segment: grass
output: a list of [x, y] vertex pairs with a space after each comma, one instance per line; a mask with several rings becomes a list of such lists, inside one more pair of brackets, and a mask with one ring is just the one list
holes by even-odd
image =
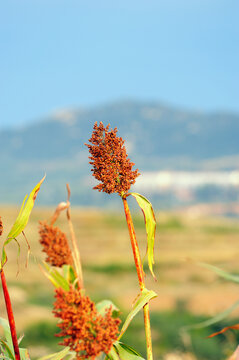
[[[228, 307], [239, 298], [238, 287], [231, 283], [219, 280], [209, 271], [196, 265], [197, 260], [220, 266], [231, 272], [238, 273], [238, 225], [236, 221], [222, 218], [194, 218], [181, 214], [160, 213], [156, 216], [158, 221], [155, 246], [156, 265], [155, 270], [158, 282], [154, 282], [147, 270], [146, 286], [156, 291], [160, 296], [151, 302], [155, 360], [161, 360], [167, 352], [191, 352], [200, 360], [224, 359], [238, 339], [235, 332], [230, 332], [230, 341], [223, 335], [215, 339], [205, 339], [207, 335], [220, 329], [216, 327], [203, 330], [191, 331], [190, 342], [186, 344], [180, 334], [180, 328], [189, 323], [194, 323], [212, 316]], [[138, 293], [138, 287], [125, 220], [123, 214], [110, 214], [99, 210], [72, 209], [72, 217], [81, 253], [86, 288], [89, 295], [95, 300], [110, 299], [116, 302], [124, 316], [130, 309], [133, 301]], [[51, 217], [52, 209], [42, 209], [36, 207], [25, 232], [31, 247], [32, 255], [27, 269], [23, 266], [26, 256], [26, 248], [23, 237], [19, 237], [22, 249], [20, 257], [20, 273], [16, 279], [17, 268], [16, 247], [11, 243], [7, 249], [9, 258], [5, 271], [14, 305], [18, 333], [25, 333], [24, 345], [29, 345], [33, 360], [47, 353], [49, 349], [55, 351], [59, 340], [54, 337], [56, 326], [51, 311], [53, 299], [53, 288], [40, 270], [39, 264], [44, 257], [38, 242], [38, 221]], [[144, 353], [144, 332], [140, 314], [131, 325], [125, 339], [140, 352]], [[143, 253], [145, 253], [146, 245], [145, 232], [142, 214], [138, 212], [134, 217], [137, 236]], [[0, 212], [3, 221], [5, 234], [14, 220], [19, 209], [8, 207], [1, 207]], [[67, 231], [67, 226], [62, 218], [60, 218], [61, 227]], [[36, 338], [41, 340], [41, 346], [37, 345]], [[233, 316], [239, 316], [239, 311], [234, 311]], [[0, 308], [4, 307], [1, 299]], [[229, 321], [222, 325], [227, 325]]]

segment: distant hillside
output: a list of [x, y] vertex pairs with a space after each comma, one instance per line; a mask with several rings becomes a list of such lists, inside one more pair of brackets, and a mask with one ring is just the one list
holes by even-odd
[[40, 202], [45, 203], [54, 203], [62, 199], [65, 182], [69, 182], [72, 186], [75, 202], [79, 204], [92, 203], [98, 204], [102, 197], [91, 191], [92, 181], [88, 164], [88, 153], [84, 143], [88, 141], [95, 121], [102, 121], [105, 125], [110, 123], [112, 127], [117, 127], [120, 135], [126, 140], [126, 146], [131, 158], [136, 164], [140, 171], [177, 170], [228, 170], [239, 169], [239, 114], [221, 113], [207, 113], [188, 111], [153, 102], [122, 101], [104, 105], [90, 109], [61, 110], [29, 126], [12, 130], [5, 130], [0, 132], [0, 156], [1, 166], [0, 189], [0, 202], [19, 202], [27, 190], [46, 172], [47, 179], [42, 192]]

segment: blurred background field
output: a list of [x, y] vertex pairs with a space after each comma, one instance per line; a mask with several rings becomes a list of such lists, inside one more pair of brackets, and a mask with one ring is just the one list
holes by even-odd
[[[238, 273], [238, 242], [239, 224], [237, 220], [223, 217], [204, 217], [182, 212], [156, 212], [157, 228], [155, 247], [155, 271], [158, 281], [154, 282], [146, 267], [146, 286], [156, 291], [159, 296], [150, 303], [154, 345], [155, 359], [208, 359], [224, 359], [235, 348], [239, 338], [236, 332], [232, 331], [212, 339], [206, 339], [206, 336], [229, 324], [234, 323], [239, 316], [239, 309], [234, 311], [231, 316], [219, 324], [200, 330], [182, 331], [184, 326], [197, 323], [221, 312], [239, 299], [239, 289], [236, 284], [224, 281], [208, 270], [199, 266], [196, 262], [201, 261], [216, 265], [234, 273]], [[72, 215], [82, 259], [86, 291], [96, 301], [110, 298], [122, 310], [122, 320], [130, 310], [133, 301], [138, 293], [138, 286], [125, 219], [121, 212], [110, 212], [105, 210], [73, 208]], [[27, 270], [25, 266], [26, 248], [23, 237], [19, 237], [21, 251], [18, 276], [17, 253], [16, 244], [10, 244], [8, 248], [9, 259], [5, 270], [14, 306], [18, 333], [25, 333], [24, 345], [28, 347], [33, 360], [40, 356], [57, 350], [59, 339], [53, 336], [57, 331], [56, 322], [51, 312], [53, 300], [53, 288], [41, 271], [39, 266], [44, 257], [38, 239], [38, 221], [49, 219], [54, 209], [35, 207], [25, 233], [31, 245], [31, 254]], [[144, 332], [141, 313], [135, 318], [123, 339], [144, 355]], [[145, 230], [142, 213], [134, 212], [134, 221], [141, 250], [145, 254], [146, 244]], [[5, 206], [0, 208], [5, 235], [17, 214], [18, 208]], [[57, 224], [68, 233], [65, 217], [61, 216]], [[6, 316], [1, 298], [1, 316]]]
[[[52, 314], [53, 288], [41, 271], [39, 265], [44, 258], [38, 240], [38, 221], [49, 218], [58, 202], [65, 199], [65, 183], [69, 181], [71, 188], [72, 214], [82, 258], [87, 292], [96, 301], [106, 298], [113, 300], [122, 311], [122, 319], [127, 315], [138, 292], [138, 287], [126, 224], [119, 198], [91, 190], [95, 183], [91, 175], [86, 145], [95, 122], [102, 122], [118, 128], [118, 135], [124, 139], [128, 154], [141, 174], [132, 190], [141, 193], [150, 199], [156, 211], [157, 228], [155, 249], [157, 284], [146, 269], [146, 284], [160, 295], [150, 303], [155, 360], [223, 360], [232, 353], [239, 341], [236, 331], [231, 331], [210, 340], [206, 336], [237, 321], [239, 310], [235, 310], [230, 317], [214, 327], [184, 333], [182, 327], [207, 319], [224, 310], [239, 299], [239, 287], [218, 277], [208, 270], [199, 266], [198, 261], [217, 265], [235, 274], [239, 273], [238, 263], [239, 215], [239, 92], [238, 1], [137, 0], [114, 2], [107, 0], [95, 1], [56, 0], [46, 1], [13, 0], [2, 2], [0, 14], [1, 53], [0, 60], [1, 81], [0, 92], [0, 215], [3, 221], [5, 235], [16, 218], [22, 199], [46, 173], [47, 177], [40, 191], [26, 233], [32, 248], [28, 268], [24, 267], [27, 251], [23, 236], [19, 238], [21, 252], [18, 271], [16, 243], [8, 246], [9, 261], [6, 266], [6, 275], [13, 300], [18, 332], [25, 334], [24, 345], [30, 348], [31, 360], [58, 349], [56, 322]], [[145, 356], [142, 314], [138, 314], [123, 339]], [[135, 225], [141, 249], [145, 254], [146, 240], [142, 215], [132, 202]], [[0, 296], [0, 315], [5, 317], [3, 301]], [[65, 220], [61, 217], [58, 223], [68, 232]]]

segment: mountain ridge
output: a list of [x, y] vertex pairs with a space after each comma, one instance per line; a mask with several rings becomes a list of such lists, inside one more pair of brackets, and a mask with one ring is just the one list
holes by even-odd
[[[48, 184], [46, 188], [47, 195], [43, 197], [43, 202], [49, 202], [50, 197], [53, 204], [60, 194], [64, 194], [64, 182], [72, 182], [73, 189], [79, 196], [79, 204], [82, 196], [87, 203], [86, 193], [90, 193], [89, 182], [93, 182], [90, 178], [90, 168], [88, 164], [88, 153], [85, 144], [91, 135], [94, 122], [103, 121], [104, 125], [110, 123], [112, 128], [118, 127], [118, 135], [124, 139], [129, 155], [140, 171], [179, 170], [199, 171], [208, 168], [228, 170], [238, 169], [239, 149], [239, 114], [222, 112], [212, 113], [180, 109], [175, 106], [169, 106], [162, 103], [150, 101], [135, 101], [125, 100], [91, 108], [67, 109], [58, 110], [36, 123], [15, 129], [0, 130], [0, 158], [2, 170], [0, 180], [0, 188], [5, 190], [0, 192], [0, 201], [12, 201], [19, 198], [21, 187], [31, 186], [31, 180], [39, 177], [46, 172], [48, 173]], [[89, 202], [93, 201], [94, 196], [89, 195]]]

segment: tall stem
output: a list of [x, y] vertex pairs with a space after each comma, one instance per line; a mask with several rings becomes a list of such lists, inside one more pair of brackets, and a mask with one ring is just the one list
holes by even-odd
[[71, 236], [71, 240], [73, 249], [73, 258], [76, 271], [79, 281], [79, 285], [82, 290], [84, 288], [83, 279], [83, 275], [81, 263], [80, 254], [78, 247], [76, 238], [72, 222], [71, 220], [70, 207], [68, 207], [67, 212], [67, 218], [69, 226]]
[[1, 274], [1, 279], [3, 291], [4, 296], [5, 300], [6, 307], [8, 318], [11, 334], [13, 345], [15, 355], [15, 359], [18, 360], [20, 360], [20, 355], [18, 342], [17, 337], [15, 322], [13, 312], [10, 298], [7, 286], [6, 280], [3, 269], [0, 270]]
[[[131, 214], [128, 205], [126, 198], [126, 197], [123, 196], [122, 198], [129, 232], [134, 259], [140, 287], [141, 293], [145, 287], [144, 274], [138, 245], [135, 232]], [[147, 354], [147, 360], [153, 360], [152, 345], [151, 330], [150, 323], [149, 306], [150, 305], [146, 304], [143, 309], [144, 315], [145, 332], [146, 336]]]

